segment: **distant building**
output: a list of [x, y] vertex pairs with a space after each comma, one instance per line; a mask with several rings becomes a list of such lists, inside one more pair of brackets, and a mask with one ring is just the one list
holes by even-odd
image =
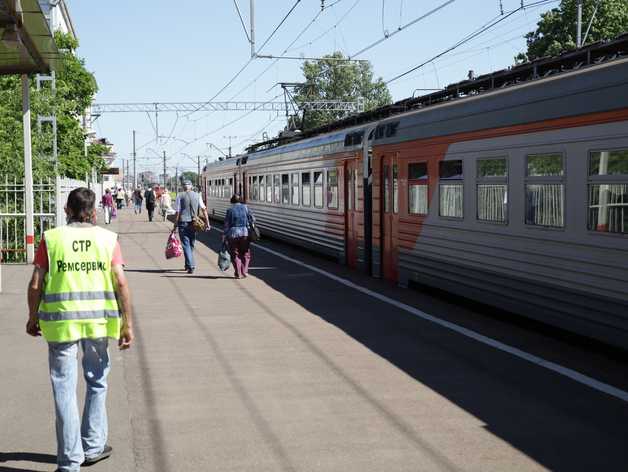
[[113, 144], [109, 142], [107, 138], [99, 138], [90, 140], [94, 143], [103, 145], [109, 147], [109, 152], [102, 156], [105, 160], [107, 166], [111, 167], [116, 158], [116, 154], [113, 150]]
[[139, 181], [143, 181], [146, 180], [150, 182], [154, 182], [155, 180], [155, 173], [151, 171], [147, 171], [145, 172], [139, 173], [138, 176]]

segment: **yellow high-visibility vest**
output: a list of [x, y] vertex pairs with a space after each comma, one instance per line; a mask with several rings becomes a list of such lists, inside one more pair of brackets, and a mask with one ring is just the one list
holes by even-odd
[[121, 313], [117, 299], [111, 263], [117, 240], [117, 234], [95, 226], [90, 228], [65, 226], [47, 231], [44, 236], [48, 253], [49, 269], [44, 281], [39, 311], [40, 325], [44, 338], [51, 342], [64, 342], [87, 338], [111, 337], [118, 340], [122, 323]]

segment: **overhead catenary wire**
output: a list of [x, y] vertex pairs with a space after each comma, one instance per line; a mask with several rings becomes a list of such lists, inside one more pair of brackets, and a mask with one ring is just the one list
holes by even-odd
[[395, 35], [401, 31], [407, 28], [428, 17], [450, 4], [455, 2], [457, 0], [448, 0], [448, 1], [409, 23], [402, 27], [400, 27], [392, 33], [386, 35], [382, 38], [369, 46], [354, 54], [349, 57], [356, 57], [389, 38]]
[[[442, 56], [468, 42], [518, 12], [526, 8], [526, 6], [522, 6], [504, 15], [500, 15], [494, 18], [488, 23], [472, 33], [444, 51], [415, 67], [405, 72], [386, 82], [386, 84], [390, 83], [432, 62], [436, 59]], [[550, 3], [557, 0], [541, 0], [528, 5], [527, 7]]]

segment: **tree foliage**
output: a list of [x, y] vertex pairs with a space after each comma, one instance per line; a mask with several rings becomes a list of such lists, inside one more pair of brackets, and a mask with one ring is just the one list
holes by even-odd
[[[56, 73], [54, 89], [51, 82], [42, 82], [41, 90], [37, 90], [36, 76], [29, 77], [29, 87], [31, 110], [31, 124], [33, 167], [33, 179], [54, 177], [56, 174], [77, 179], [84, 179], [86, 171], [90, 176], [92, 168], [96, 170], [106, 167], [102, 155], [108, 153], [108, 148], [99, 144], [91, 146], [85, 151], [85, 136], [78, 120], [90, 105], [97, 88], [93, 74], [86, 69], [84, 60], [74, 55], [79, 43], [70, 34], [56, 31], [55, 40], [61, 52], [67, 70]], [[21, 180], [24, 175], [24, 152], [22, 114], [21, 80], [18, 75], [0, 76], [0, 176], [7, 176]], [[40, 129], [37, 119], [38, 115], [49, 117], [56, 114], [57, 126], [57, 172], [52, 158], [53, 154], [54, 133], [51, 122], [44, 122]]]
[[[576, 48], [577, 30], [577, 0], [561, 0], [559, 6], [541, 15], [541, 20], [537, 23], [538, 29], [525, 35], [528, 48], [526, 54], [521, 54], [516, 57], [517, 62], [524, 62], [547, 56], [556, 55], [562, 51]], [[586, 39], [586, 44], [602, 40], [610, 40], [628, 30], [628, 0], [601, 0], [599, 4]], [[595, 0], [584, 0], [582, 6], [582, 41], [583, 39], [597, 3]]]
[[[296, 88], [294, 97], [296, 101], [357, 101], [358, 97], [364, 97], [366, 110], [374, 109], [391, 103], [392, 98], [385, 83], [381, 77], [375, 80], [371, 64], [366, 61], [353, 66], [343, 61], [322, 59], [318, 61], [306, 61], [302, 68], [307, 83], [314, 86], [303, 85]], [[349, 112], [339, 111], [308, 111], [305, 116], [305, 121], [300, 117], [296, 119], [294, 124], [298, 128], [307, 129], [323, 125], [346, 117]], [[333, 58], [344, 59], [343, 53], [338, 52], [325, 56], [325, 58]]]

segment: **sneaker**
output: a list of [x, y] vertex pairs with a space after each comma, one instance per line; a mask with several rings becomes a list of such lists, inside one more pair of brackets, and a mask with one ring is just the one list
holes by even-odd
[[194, 268], [189, 268], [188, 271], [189, 274], [193, 274], [194, 270]]
[[112, 452], [112, 447], [107, 445], [104, 446], [103, 452], [99, 455], [95, 457], [91, 458], [86, 458], [82, 465], [93, 464], [110, 456]]

